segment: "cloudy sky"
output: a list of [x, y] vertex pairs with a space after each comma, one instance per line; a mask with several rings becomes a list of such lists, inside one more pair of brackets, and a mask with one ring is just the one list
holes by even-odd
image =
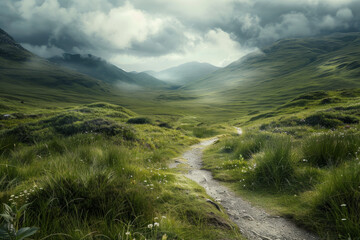
[[127, 0], [0, 0], [0, 26], [28, 49], [41, 56], [48, 57], [68, 52], [75, 53], [90, 53], [101, 57], [128, 71], [159, 70], [190, 61], [208, 62], [217, 66], [224, 66], [255, 50], [282, 38], [324, 35], [334, 32], [360, 31], [360, 0]]

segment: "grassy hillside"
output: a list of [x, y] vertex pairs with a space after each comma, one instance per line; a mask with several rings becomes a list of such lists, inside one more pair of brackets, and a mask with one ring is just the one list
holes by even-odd
[[217, 71], [205, 78], [192, 82], [185, 86], [183, 90], [189, 90], [195, 95], [201, 95], [204, 102], [208, 101], [215, 106], [221, 105], [230, 109], [238, 109], [239, 113], [245, 114], [255, 110], [264, 110], [276, 107], [302, 93], [317, 90], [332, 90], [344, 88], [352, 88], [360, 86], [359, 76], [360, 72], [360, 33], [350, 33], [348, 34], [336, 34], [325, 37], [281, 40], [266, 48], [256, 54], [252, 54]]
[[53, 62], [61, 66], [67, 67], [92, 77], [103, 81], [112, 84], [118, 84], [120, 88], [122, 83], [133, 85], [141, 87], [152, 88], [162, 88], [169, 87], [167, 84], [145, 73], [130, 73], [123, 70], [113, 65], [98, 57], [94, 56], [90, 54], [85, 55], [75, 54], [70, 54], [66, 53], [61, 56], [50, 58], [49, 61]]
[[64, 100], [68, 97], [81, 95], [88, 98], [92, 96], [95, 98], [106, 95], [111, 94], [109, 85], [101, 81], [64, 68], [60, 68], [49, 62], [27, 51], [14, 41], [11, 37], [1, 30], [0, 33], [0, 72], [1, 86], [0, 93], [3, 98], [10, 99], [16, 98], [20, 100], [24, 100], [28, 97], [35, 99], [39, 99], [43, 101], [51, 100], [59, 101]]

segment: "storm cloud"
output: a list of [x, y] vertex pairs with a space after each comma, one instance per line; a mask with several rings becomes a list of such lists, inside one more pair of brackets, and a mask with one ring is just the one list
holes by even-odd
[[199, 61], [208, 62], [218, 66], [224, 66], [248, 53], [282, 38], [301, 37], [324, 35], [336, 32], [345, 32], [360, 31], [360, 0], [247, 0], [134, 0], [130, 1], [118, 0], [2, 0], [0, 4], [0, 26], [28, 49], [46, 58], [64, 52], [83, 53], [90, 53], [106, 59], [128, 70], [160, 69], [189, 61]]

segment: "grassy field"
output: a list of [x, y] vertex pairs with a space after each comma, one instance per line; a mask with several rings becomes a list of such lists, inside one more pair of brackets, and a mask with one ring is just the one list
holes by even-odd
[[204, 168], [212, 171], [215, 178], [227, 184], [233, 189], [252, 202], [273, 212], [294, 219], [298, 224], [318, 233], [323, 239], [357, 239], [360, 235], [359, 227], [360, 221], [360, 185], [360, 163], [359, 159], [360, 151], [360, 114], [358, 100], [358, 89], [349, 91], [313, 92], [299, 96], [288, 103], [267, 114], [256, 115], [243, 120], [244, 132], [242, 136], [230, 135], [221, 139], [205, 152]]
[[198, 137], [206, 137], [227, 131], [226, 126], [215, 131], [209, 126], [202, 124], [193, 119], [176, 116], [140, 116], [122, 106], [105, 103], [97, 103], [66, 107], [43, 108], [26, 107], [22, 104], [16, 105], [3, 101], [1, 107], [6, 114], [1, 114], [0, 171], [0, 201], [10, 207], [1, 206], [2, 211], [15, 218], [2, 218], [11, 225], [2, 225], [0, 235], [12, 225], [18, 230], [22, 227], [36, 226], [39, 230], [31, 237], [35, 239], [223, 239], [238, 239], [242, 236], [225, 214], [220, 212], [212, 205], [205, 201], [208, 197], [203, 189], [183, 176], [167, 168], [170, 159], [176, 156], [189, 146], [198, 142]]

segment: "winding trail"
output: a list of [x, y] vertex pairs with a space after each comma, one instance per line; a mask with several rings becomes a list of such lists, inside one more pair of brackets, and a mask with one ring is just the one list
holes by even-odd
[[[219, 138], [214, 138], [203, 141], [199, 144], [192, 146], [192, 148], [183, 154], [182, 158], [186, 159], [190, 169], [186, 177], [196, 182], [206, 189], [207, 194], [214, 198], [216, 202], [225, 208], [231, 220], [235, 222], [239, 227], [244, 236], [251, 240], [311, 240], [318, 239], [317, 237], [296, 226], [295, 224], [284, 218], [267, 214], [264, 210], [252, 206], [249, 202], [245, 201], [225, 186], [221, 185], [219, 181], [213, 179], [211, 172], [202, 169], [202, 154], [204, 149], [208, 146], [213, 144]], [[236, 128], [238, 135], [242, 134], [242, 130], [240, 128]], [[177, 162], [169, 167], [175, 168], [179, 162]]]

